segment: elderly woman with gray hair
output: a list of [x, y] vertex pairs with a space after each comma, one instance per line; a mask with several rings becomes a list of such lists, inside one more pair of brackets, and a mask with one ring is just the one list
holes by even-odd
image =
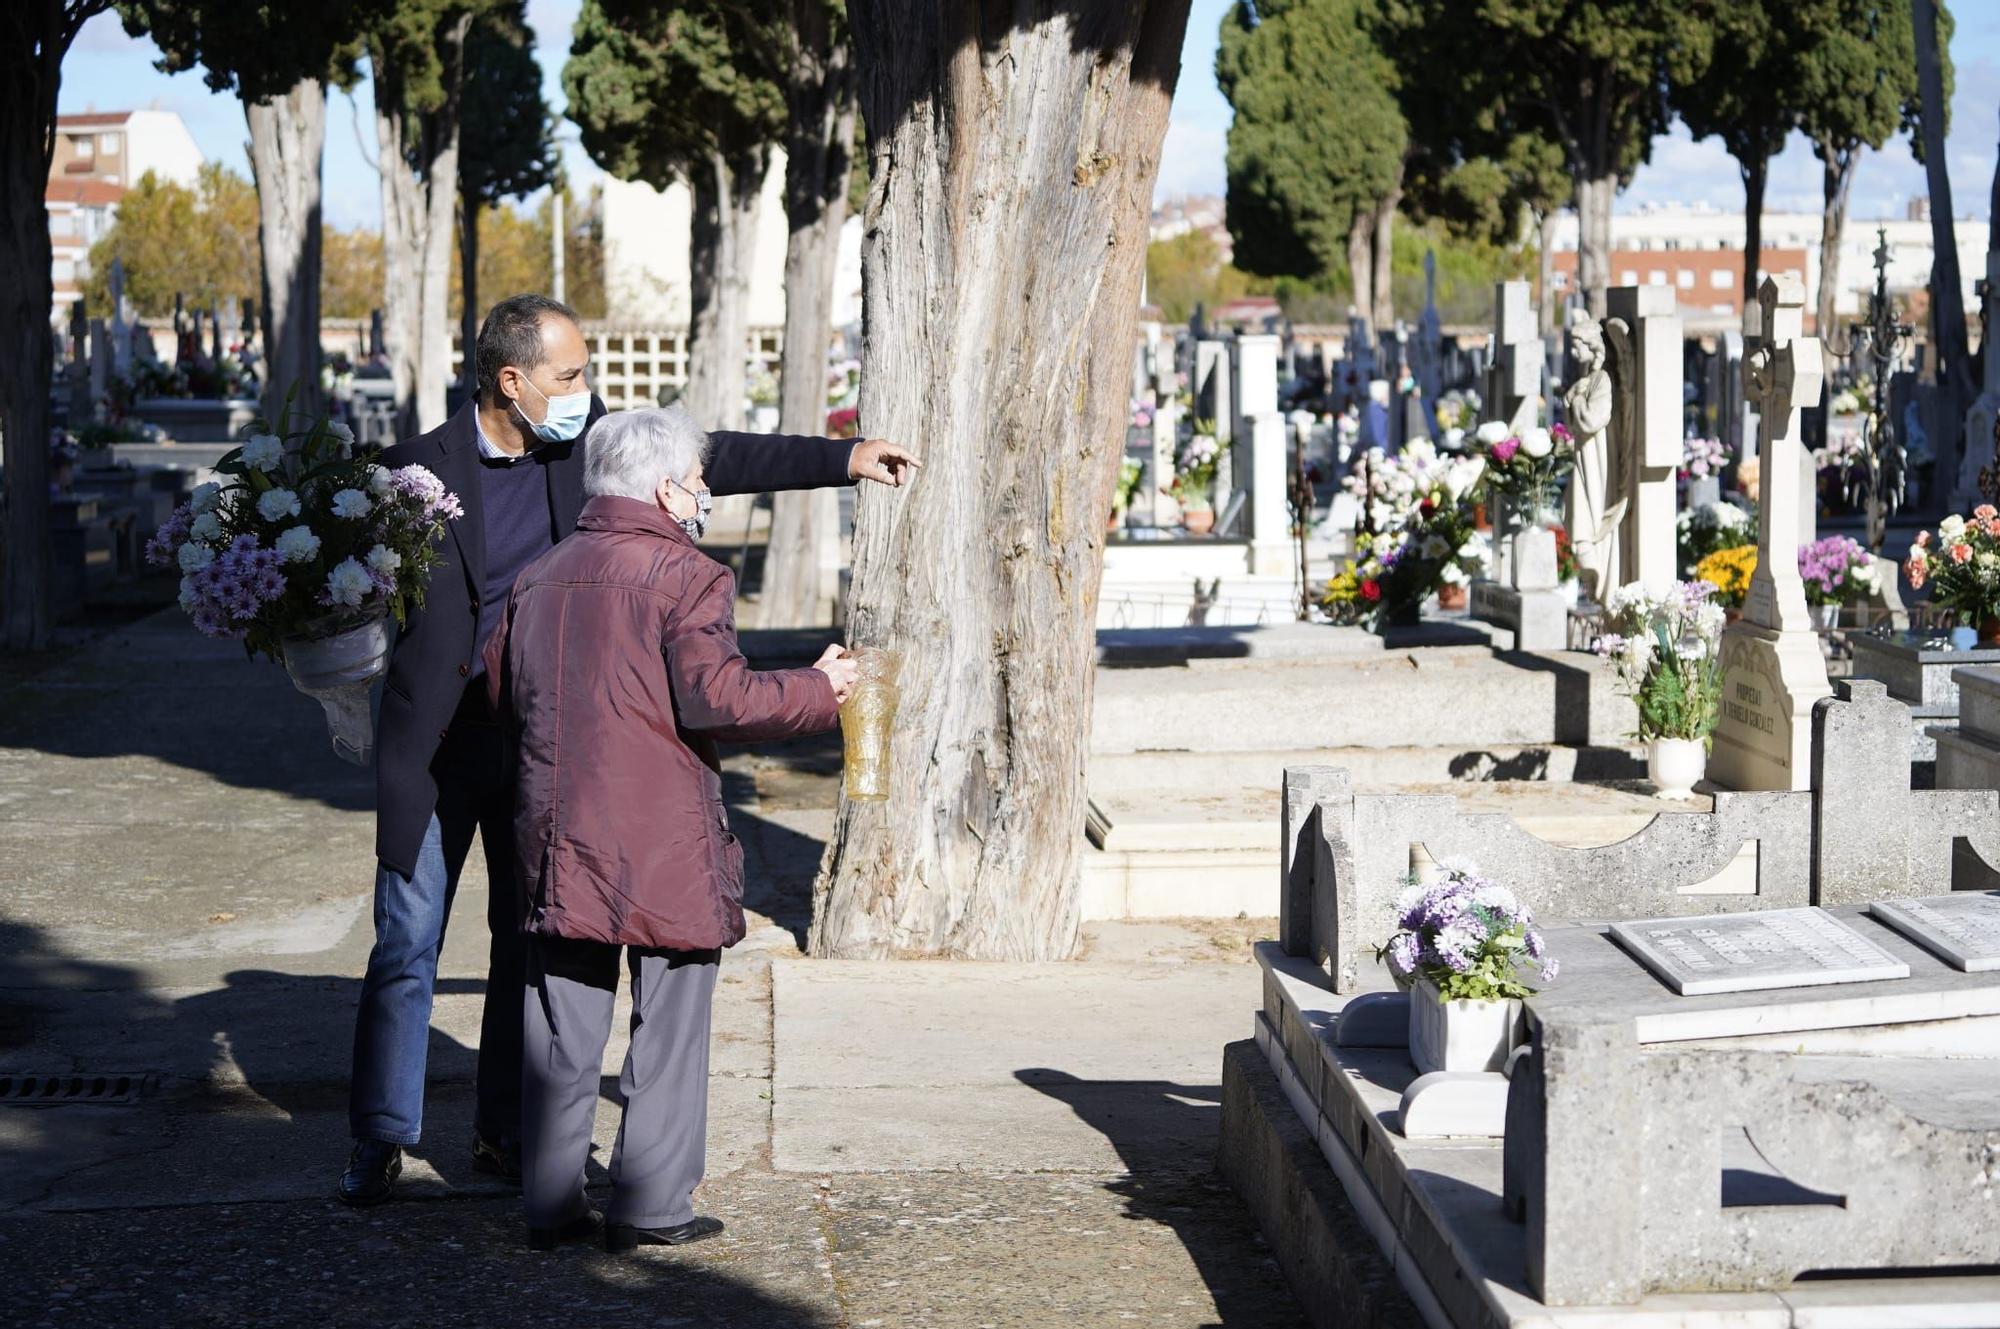
[[592, 433], [577, 531], [520, 574], [485, 656], [493, 701], [519, 736], [516, 838], [529, 962], [524, 1018], [523, 1174], [530, 1245], [540, 1249], [595, 1235], [600, 1221], [584, 1195], [584, 1172], [622, 952], [632, 978], [632, 1038], [620, 1080], [623, 1117], [614, 1154], [605, 1243], [613, 1251], [698, 1240], [721, 1231], [719, 1220], [695, 1216], [690, 1197], [704, 1170], [710, 1010], [721, 950], [743, 937], [743, 857], [724, 810], [716, 743], [792, 736], [833, 728], [857, 667], [836, 644], [810, 669], [752, 671], [736, 647], [733, 576], [697, 549], [710, 506], [701, 475], [708, 438], [681, 410], [672, 408], [610, 414]]

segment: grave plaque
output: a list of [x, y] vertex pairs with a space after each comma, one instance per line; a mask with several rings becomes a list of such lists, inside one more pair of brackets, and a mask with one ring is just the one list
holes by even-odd
[[1967, 972], [2000, 971], [2000, 892], [1960, 892], [1949, 895], [1872, 903], [1868, 913], [1960, 970]]
[[1680, 995], [1689, 996], [1835, 984], [1908, 977], [1908, 966], [1850, 927], [1816, 906], [1715, 916], [1613, 923], [1611, 933], [1624, 947]]

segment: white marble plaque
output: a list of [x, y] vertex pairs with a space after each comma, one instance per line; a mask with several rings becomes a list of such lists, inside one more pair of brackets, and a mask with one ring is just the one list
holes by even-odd
[[1836, 984], [1908, 977], [1908, 966], [1844, 923], [1815, 906], [1704, 917], [1661, 919], [1613, 923], [1611, 933], [1623, 946], [1679, 994], [1686, 996]]
[[1869, 905], [1869, 913], [1963, 972], [2000, 971], [2000, 892], [1963, 892], [1940, 896], [1879, 902]]

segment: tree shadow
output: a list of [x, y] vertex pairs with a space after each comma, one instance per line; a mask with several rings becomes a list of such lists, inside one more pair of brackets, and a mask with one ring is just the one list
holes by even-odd
[[1188, 1085], [1164, 1080], [1134, 1081], [1088, 1080], [1051, 1068], [1022, 1068], [1013, 1072], [1017, 1081], [1067, 1105], [1079, 1118], [1111, 1142], [1125, 1168], [1125, 1175], [1104, 1183], [1107, 1190], [1124, 1198], [1127, 1218], [1164, 1225], [1182, 1242], [1214, 1300], [1219, 1324], [1231, 1326], [1302, 1326], [1308, 1321], [1287, 1294], [1277, 1307], [1265, 1292], [1273, 1262], [1250, 1214], [1213, 1168], [1222, 1096], [1221, 1085]]

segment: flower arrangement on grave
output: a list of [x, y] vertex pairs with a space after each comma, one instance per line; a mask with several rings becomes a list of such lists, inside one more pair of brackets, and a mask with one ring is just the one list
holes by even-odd
[[1574, 467], [1575, 445], [1569, 430], [1560, 423], [1550, 428], [1533, 427], [1516, 434], [1503, 422], [1487, 422], [1475, 432], [1475, 444], [1485, 463], [1485, 481], [1488, 493], [1509, 498], [1537, 524], [1549, 525], [1563, 484]]
[[1694, 579], [1712, 585], [1715, 601], [1726, 610], [1740, 610], [1745, 602], [1758, 559], [1756, 545], [1741, 545], [1717, 550], [1700, 559], [1695, 566]]
[[1639, 582], [1615, 589], [1607, 598], [1604, 621], [1606, 631], [1593, 641], [1593, 650], [1613, 663], [1624, 691], [1634, 702], [1639, 716], [1635, 737], [1646, 742], [1662, 739], [1707, 743], [1718, 720], [1722, 686], [1718, 647], [1727, 618], [1711, 582], [1697, 580], [1677, 583], [1664, 597], [1651, 597]]
[[768, 368], [753, 364], [746, 388], [746, 394], [752, 407], [776, 407], [780, 400], [780, 390], [777, 377]]
[[1156, 405], [1151, 397], [1132, 397], [1130, 427], [1135, 430], [1145, 430], [1151, 428], [1156, 409]]
[[1914, 590], [1930, 589], [1930, 601], [1953, 612], [1959, 625], [1976, 629], [1982, 642], [2000, 641], [2000, 514], [1991, 503], [1976, 507], [1969, 518], [1954, 514], [1943, 519], [1935, 531], [1921, 530], [1910, 548], [1903, 570]]
[[1186, 445], [1181, 448], [1175, 460], [1175, 473], [1168, 491], [1186, 512], [1206, 512], [1212, 509], [1214, 483], [1221, 453], [1212, 421], [1204, 420], [1193, 421], [1193, 431]]
[[1454, 501], [1472, 496], [1485, 467], [1481, 459], [1443, 455], [1429, 441], [1413, 440], [1399, 453], [1391, 455], [1378, 448], [1369, 448], [1341, 480], [1342, 489], [1364, 506], [1370, 527], [1379, 533], [1400, 528], [1410, 519], [1427, 496], [1436, 501], [1440, 493]]
[[1808, 603], [1823, 606], [1837, 606], [1856, 602], [1879, 590], [1873, 557], [1865, 546], [1848, 536], [1831, 534], [1798, 550], [1799, 568]]
[[1684, 575], [1692, 573], [1700, 561], [1719, 550], [1754, 545], [1755, 533], [1753, 516], [1735, 503], [1723, 501], [1699, 504], [1680, 510], [1676, 522], [1679, 567]]
[[162, 524], [145, 548], [149, 562], [181, 570], [180, 606], [201, 634], [243, 641], [247, 652], [284, 663], [299, 688], [323, 702], [337, 753], [364, 762], [370, 743], [367, 685], [386, 667], [388, 617], [402, 625], [411, 606], [420, 604], [446, 523], [462, 514], [461, 504], [436, 475], [420, 465], [389, 469], [352, 456], [352, 432], [343, 424], [322, 417], [303, 430], [257, 433], [215, 464], [224, 481], [205, 483]]
[[1579, 581], [1581, 572], [1580, 563], [1575, 553], [1573, 542], [1566, 527], [1558, 523], [1550, 528], [1555, 538], [1558, 582], [1571, 583]]
[[1834, 415], [1853, 415], [1867, 412], [1871, 398], [1870, 385], [1865, 378], [1858, 378], [1854, 383], [1833, 393], [1830, 403], [1830, 413]]
[[1446, 584], [1461, 585], [1467, 580], [1459, 558], [1475, 533], [1465, 490], [1455, 492], [1440, 478], [1396, 529], [1371, 535], [1365, 532], [1357, 536], [1355, 563], [1330, 580], [1320, 606], [1336, 624], [1361, 624], [1374, 631], [1416, 610], [1424, 599]]
[[1475, 863], [1442, 863], [1436, 877], [1426, 884], [1412, 878], [1397, 903], [1397, 932], [1376, 953], [1398, 978], [1429, 982], [1443, 1001], [1521, 999], [1537, 991], [1521, 973], [1528, 961], [1537, 964], [1541, 982], [1554, 981], [1559, 968], [1529, 910], [1509, 888], [1480, 875]]
[[1683, 441], [1683, 459], [1677, 475], [1680, 490], [1684, 493], [1691, 482], [1719, 477], [1729, 462], [1729, 450], [1720, 438], [1688, 438]]

